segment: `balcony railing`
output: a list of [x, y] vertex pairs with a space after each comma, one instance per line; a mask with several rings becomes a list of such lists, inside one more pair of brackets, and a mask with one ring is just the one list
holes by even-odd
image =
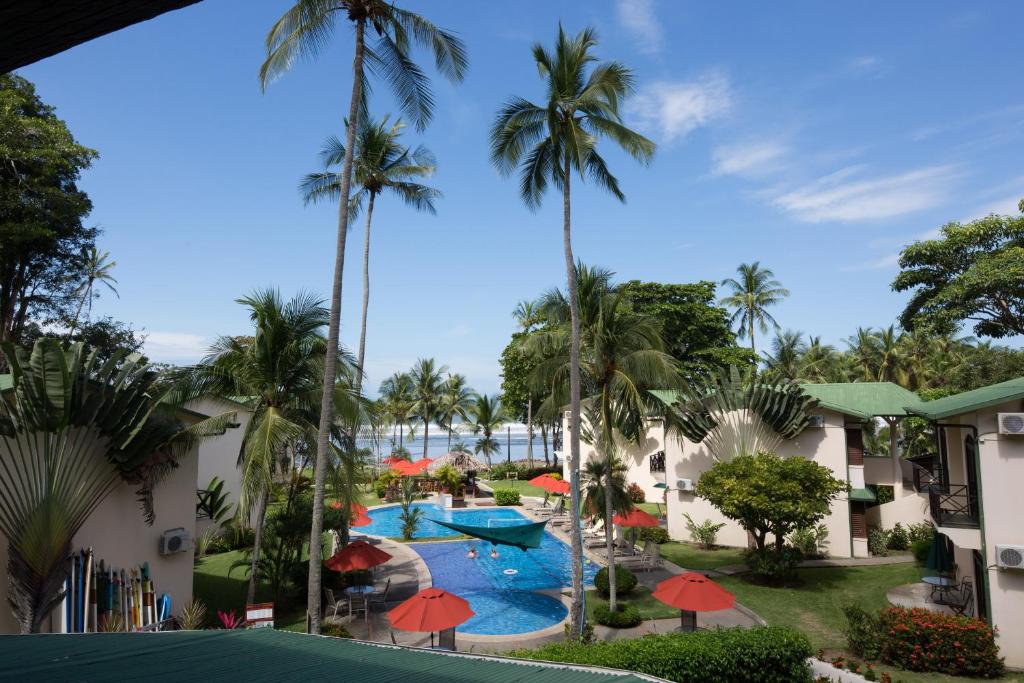
[[651, 473], [665, 473], [665, 451], [660, 451], [649, 456], [649, 465]]
[[934, 485], [928, 493], [931, 515], [938, 526], [950, 527], [973, 528], [979, 528], [979, 510], [976, 492], [967, 485], [952, 485], [941, 488]]

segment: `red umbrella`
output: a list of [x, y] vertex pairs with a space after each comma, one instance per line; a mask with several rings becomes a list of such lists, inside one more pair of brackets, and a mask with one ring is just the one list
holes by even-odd
[[361, 527], [369, 525], [374, 521], [369, 516], [361, 513], [355, 513], [349, 521], [349, 527]]
[[571, 490], [571, 486], [569, 482], [565, 480], [556, 479], [552, 479], [549, 490], [553, 493], [564, 495], [568, 494]]
[[[369, 511], [367, 507], [353, 501], [350, 508], [353, 513], [357, 515], [364, 514]], [[329, 504], [332, 509], [339, 510], [343, 507], [341, 501], [334, 501]]]
[[549, 474], [543, 474], [535, 477], [527, 482], [529, 485], [541, 488], [547, 490], [551, 483], [551, 482], [556, 480]]
[[621, 526], [634, 527], [654, 527], [659, 526], [659, 521], [651, 515], [638, 508], [633, 508], [626, 516], [617, 515], [613, 517], [613, 523]]
[[345, 572], [349, 571], [370, 569], [393, 558], [390, 554], [375, 547], [364, 541], [358, 540], [350, 543], [323, 563], [325, 567], [334, 571]]
[[715, 611], [732, 608], [735, 603], [735, 596], [700, 573], [694, 572], [687, 572], [661, 581], [652, 596], [667, 605], [681, 609], [681, 630], [693, 630], [696, 624], [695, 612]]
[[409, 631], [432, 632], [453, 628], [469, 619], [475, 614], [467, 601], [440, 588], [426, 588], [389, 611], [388, 615], [392, 625], [396, 628]]
[[392, 465], [391, 469], [404, 476], [409, 476], [418, 474], [421, 472], [420, 467], [413, 463], [403, 460]]

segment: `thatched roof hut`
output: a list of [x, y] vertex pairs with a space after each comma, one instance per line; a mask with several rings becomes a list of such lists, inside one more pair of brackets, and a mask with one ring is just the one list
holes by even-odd
[[442, 467], [449, 464], [461, 474], [465, 474], [469, 471], [479, 471], [487, 469], [486, 465], [470, 454], [461, 452], [450, 452], [435, 459], [428, 467], [428, 471], [432, 476]]

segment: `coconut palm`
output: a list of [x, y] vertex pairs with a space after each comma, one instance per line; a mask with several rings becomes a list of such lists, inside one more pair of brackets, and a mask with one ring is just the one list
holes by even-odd
[[500, 443], [493, 437], [493, 433], [501, 428], [509, 419], [506, 411], [498, 396], [476, 395], [475, 400], [468, 410], [466, 425], [474, 435], [481, 435], [474, 447], [474, 452], [484, 455], [488, 468], [492, 467], [492, 455], [500, 450]]
[[[251, 604], [255, 599], [264, 523], [273, 476], [298, 446], [315, 442], [322, 391], [322, 370], [327, 342], [321, 333], [329, 318], [324, 302], [309, 294], [301, 293], [284, 303], [276, 290], [264, 289], [238, 299], [237, 303], [247, 307], [254, 327], [252, 336], [224, 336], [216, 340], [201, 363], [179, 373], [179, 381], [189, 397], [207, 393], [245, 397], [253, 414], [243, 436], [239, 462], [242, 472], [242, 487], [237, 508], [240, 519], [249, 521], [255, 531], [247, 597]], [[340, 417], [358, 418], [363, 409], [352, 388], [356, 370], [349, 355], [338, 353], [341, 381], [335, 385], [333, 411]], [[333, 429], [334, 443], [342, 442], [341, 430]]]
[[780, 326], [766, 309], [780, 302], [789, 295], [789, 291], [782, 287], [781, 283], [774, 279], [774, 274], [770, 269], [761, 267], [759, 261], [749, 264], [740, 264], [737, 269], [738, 278], [726, 278], [721, 284], [731, 289], [733, 293], [720, 299], [720, 305], [735, 309], [729, 323], [737, 326], [737, 335], [740, 339], [749, 336], [752, 351], [756, 353], [754, 331], [756, 326], [763, 333], [768, 332], [769, 324], [776, 329]]
[[[607, 470], [609, 464], [607, 460], [598, 458], [589, 460], [585, 463], [581, 477], [583, 481], [582, 494], [582, 508], [589, 514], [604, 520], [607, 527], [609, 522], [606, 518], [607, 510], [605, 499], [605, 493], [608, 481]], [[628, 486], [626, 475], [628, 469], [622, 461], [617, 458], [612, 462], [612, 495], [612, 508], [615, 513], [627, 513], [633, 506], [628, 494]]]
[[412, 408], [415, 403], [412, 378], [408, 373], [396, 373], [383, 381], [379, 390], [382, 412], [391, 423], [398, 428], [398, 450], [404, 450], [404, 429], [409, 422], [412, 414]]
[[9, 600], [23, 633], [37, 633], [63, 596], [72, 541], [91, 513], [122, 483], [131, 484], [138, 494], [148, 524], [154, 521], [152, 489], [173, 469], [178, 458], [190, 450], [202, 436], [223, 432], [234, 415], [229, 413], [184, 428], [173, 411], [177, 405], [158, 382], [158, 375], [140, 355], [116, 351], [109, 362], [100, 362], [97, 349], [89, 350], [77, 342], [65, 350], [56, 338], [41, 338], [29, 349], [5, 343], [2, 353], [12, 373], [13, 386], [4, 392], [0, 405], [0, 530], [9, 542], [8, 562]]
[[414, 401], [411, 412], [413, 416], [422, 421], [424, 429], [423, 440], [423, 458], [427, 458], [429, 441], [429, 427], [431, 422], [439, 419], [444, 397], [444, 383], [443, 376], [448, 370], [447, 366], [437, 366], [434, 358], [428, 359], [419, 359], [410, 372]]
[[[402, 112], [422, 131], [432, 117], [434, 102], [427, 77], [411, 58], [412, 43], [432, 52], [436, 68], [452, 82], [461, 82], [468, 62], [463, 43], [450, 33], [437, 27], [425, 18], [385, 0], [297, 0], [271, 28], [266, 39], [267, 56], [258, 73], [263, 90], [275, 79], [290, 69], [297, 59], [317, 57], [329, 43], [338, 25], [348, 20], [354, 32], [354, 50], [351, 73], [352, 79], [339, 196], [349, 198], [353, 165], [357, 119], [366, 109], [369, 86], [366, 72], [382, 76], [393, 90]], [[321, 410], [317, 442], [313, 514], [311, 529], [307, 614], [311, 633], [319, 633], [321, 618], [321, 557], [319, 541], [323, 525], [323, 504], [329, 446], [328, 431], [333, 422], [332, 403], [325, 392]], [[331, 351], [325, 355], [323, 386], [334, 386], [337, 372], [335, 350], [339, 345], [340, 312], [349, 203], [341, 200], [339, 206], [327, 346]], [[367, 26], [378, 38], [373, 46], [366, 45]]]
[[[361, 371], [355, 387], [360, 391], [364, 373], [366, 326], [369, 298], [369, 262], [371, 225], [376, 198], [386, 191], [416, 210], [436, 214], [434, 200], [441, 196], [440, 191], [413, 181], [431, 176], [436, 168], [436, 162], [428, 149], [422, 146], [412, 149], [404, 146], [398, 141], [404, 126], [400, 119], [391, 125], [385, 117], [378, 121], [362, 120], [358, 126], [353, 171], [356, 189], [350, 200], [348, 221], [355, 220], [364, 203], [366, 207], [363, 253], [363, 292], [360, 337], [357, 355], [357, 366]], [[331, 169], [342, 166], [345, 155], [345, 146], [337, 137], [332, 136], [326, 142], [320, 154], [325, 170], [305, 176], [300, 185], [300, 191], [307, 203], [328, 199], [337, 201], [341, 190], [341, 173]]]
[[541, 310], [538, 302], [529, 300], [523, 300], [518, 302], [512, 314], [517, 323], [520, 327], [521, 332], [528, 333], [534, 329], [541, 321]]
[[439, 424], [448, 431], [448, 451], [452, 451], [452, 439], [456, 417], [465, 420], [468, 408], [472, 405], [475, 394], [468, 386], [464, 375], [457, 374], [449, 374], [442, 388], [441, 405], [439, 411]]
[[850, 353], [859, 369], [860, 379], [864, 381], [874, 381], [877, 376], [879, 350], [878, 346], [879, 340], [872, 328], [858, 327], [855, 334], [846, 340]]
[[[655, 143], [623, 125], [618, 106], [633, 89], [633, 73], [621, 63], [612, 61], [598, 63], [593, 51], [597, 44], [596, 32], [589, 27], [574, 37], [567, 36], [560, 24], [553, 53], [538, 43], [532, 47], [532, 54], [540, 75], [545, 81], [546, 101], [539, 105], [519, 97], [509, 98], [496, 117], [490, 135], [492, 162], [504, 176], [519, 170], [521, 197], [529, 208], [537, 210], [550, 182], [562, 194], [563, 216], [563, 247], [570, 304], [571, 332], [569, 381], [571, 510], [576, 517], [579, 513], [579, 452], [580, 396], [579, 359], [579, 313], [576, 309], [576, 286], [571, 237], [571, 177], [574, 170], [581, 178], [588, 178], [621, 201], [625, 199], [618, 182], [597, 150], [598, 140], [609, 139], [638, 161], [646, 164], [653, 156]], [[572, 635], [582, 636], [582, 539], [578, 525], [573, 524], [571, 532], [573, 548], [573, 597], [570, 618]]]
[[83, 250], [82, 256], [85, 264], [85, 281], [75, 290], [75, 295], [81, 298], [68, 333], [68, 340], [72, 337], [80, 319], [83, 307], [87, 306], [86, 316], [87, 320], [91, 317], [92, 302], [95, 297], [95, 286], [100, 283], [115, 295], [119, 297], [119, 293], [114, 286], [118, 282], [112, 275], [113, 268], [117, 265], [115, 261], [110, 260], [110, 253], [106, 251], [99, 252], [94, 245], [87, 250]]
[[801, 368], [801, 361], [806, 349], [801, 332], [790, 330], [777, 334], [772, 342], [770, 354], [766, 354], [764, 358], [768, 373], [777, 378], [792, 380], [800, 379]]

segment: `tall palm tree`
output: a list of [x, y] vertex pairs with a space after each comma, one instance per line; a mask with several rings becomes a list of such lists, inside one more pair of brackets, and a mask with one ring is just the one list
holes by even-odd
[[489, 469], [492, 465], [491, 456], [500, 450], [500, 443], [493, 437], [493, 433], [501, 428], [508, 420], [508, 415], [498, 396], [476, 395], [475, 400], [468, 410], [468, 415], [466, 424], [473, 434], [483, 435], [477, 441], [474, 448], [475, 453], [484, 455]]
[[731, 289], [733, 293], [720, 299], [720, 305], [735, 309], [729, 323], [737, 326], [737, 335], [740, 339], [749, 336], [752, 351], [756, 353], [754, 331], [756, 326], [763, 333], [767, 333], [769, 324], [776, 329], [780, 326], [766, 309], [782, 301], [790, 293], [774, 277], [772, 270], [761, 267], [759, 261], [749, 264], [740, 264], [737, 269], [738, 278], [726, 278], [721, 284]]
[[528, 333], [541, 322], [541, 312], [538, 302], [529, 300], [522, 300], [517, 303], [512, 315], [516, 322], [520, 327], [521, 332]]
[[412, 407], [412, 414], [422, 421], [424, 429], [423, 440], [423, 458], [427, 457], [429, 441], [429, 423], [438, 419], [443, 400], [444, 375], [448, 370], [447, 366], [437, 366], [434, 358], [429, 359], [419, 359], [410, 372], [413, 388], [413, 394], [415, 402]]
[[[608, 480], [607, 473], [608, 461], [601, 459], [594, 459], [585, 463], [582, 474], [584, 483], [582, 491], [582, 507], [589, 514], [604, 520], [607, 526], [605, 493]], [[618, 513], [626, 513], [631, 509], [633, 504], [628, 495], [627, 466], [616, 458], [612, 464], [612, 509]]]
[[801, 354], [798, 377], [802, 380], [812, 382], [846, 381], [842, 377], [842, 369], [834, 347], [822, 343], [820, 336], [811, 336]]
[[781, 379], [795, 380], [800, 379], [801, 368], [801, 360], [807, 348], [802, 339], [802, 333], [798, 331], [788, 330], [778, 333], [772, 341], [771, 353], [765, 355], [764, 359], [768, 372]]
[[[392, 88], [402, 110], [421, 131], [432, 118], [434, 102], [427, 77], [411, 58], [412, 42], [433, 53], [436, 68], [452, 82], [461, 82], [468, 64], [463, 42], [449, 32], [439, 28], [425, 18], [385, 0], [297, 0], [270, 29], [266, 41], [267, 56], [259, 71], [261, 85], [265, 91], [269, 83], [290, 69], [297, 59], [317, 57], [330, 41], [338, 24], [348, 20], [354, 32], [354, 52], [352, 64], [352, 85], [347, 118], [346, 138], [339, 197], [349, 198], [352, 173], [357, 119], [367, 109], [368, 85], [366, 71], [382, 76]], [[319, 634], [321, 619], [321, 552], [319, 540], [322, 534], [324, 489], [327, 475], [328, 431], [333, 422], [332, 404], [325, 391], [319, 423], [314, 484], [314, 502], [311, 529], [307, 616], [310, 632]], [[323, 387], [334, 386], [337, 372], [335, 351], [339, 345], [340, 312], [349, 203], [341, 200], [339, 206], [327, 345], [331, 352], [325, 354]], [[374, 47], [365, 44], [367, 26], [378, 36]]]
[[[618, 106], [633, 90], [633, 74], [623, 64], [613, 61], [598, 63], [593, 51], [597, 44], [596, 32], [589, 27], [571, 38], [559, 24], [554, 53], [537, 43], [532, 48], [532, 54], [541, 78], [545, 79], [546, 101], [540, 106], [518, 96], [508, 100], [496, 117], [490, 133], [492, 162], [503, 175], [509, 175], [519, 168], [521, 197], [529, 208], [537, 210], [550, 182], [562, 193], [563, 223], [562, 237], [571, 316], [570, 368], [569, 373], [571, 510], [576, 519], [579, 514], [579, 427], [580, 421], [579, 314], [576, 308], [576, 287], [571, 235], [571, 178], [574, 170], [581, 178], [589, 178], [622, 202], [625, 198], [618, 182], [597, 150], [598, 140], [610, 139], [635, 159], [646, 164], [653, 156], [655, 143], [623, 125]], [[573, 549], [573, 595], [569, 627], [574, 637], [583, 636], [582, 538], [577, 524], [571, 530]]]
[[[362, 120], [358, 125], [353, 173], [356, 189], [350, 200], [348, 221], [355, 220], [364, 203], [366, 207], [363, 255], [363, 292], [360, 337], [357, 355], [357, 367], [361, 370], [356, 387], [360, 391], [364, 373], [366, 326], [369, 298], [369, 262], [371, 225], [376, 197], [386, 191], [400, 199], [407, 205], [417, 210], [435, 214], [434, 200], [442, 196], [439, 190], [413, 181], [431, 176], [436, 168], [436, 162], [428, 149], [422, 146], [413, 149], [403, 146], [398, 140], [405, 125], [399, 120], [389, 125], [387, 116], [378, 121]], [[325, 170], [306, 175], [299, 186], [306, 203], [327, 199], [337, 201], [341, 190], [341, 174], [331, 169], [343, 165], [346, 146], [336, 137], [332, 136], [326, 142], [320, 154]]]
[[872, 328], [858, 327], [855, 334], [846, 340], [850, 353], [859, 369], [860, 379], [864, 381], [874, 381], [877, 376], [879, 364], [879, 338]]
[[383, 403], [383, 412], [391, 423], [398, 428], [398, 448], [404, 451], [404, 427], [409, 423], [415, 401], [412, 377], [407, 373], [396, 373], [382, 382], [379, 391], [380, 399]]
[[441, 405], [439, 411], [439, 424], [448, 431], [448, 441], [447, 448], [451, 452], [455, 418], [465, 419], [469, 408], [473, 403], [475, 395], [472, 389], [468, 387], [465, 376], [457, 374], [449, 374], [442, 387]]
[[110, 260], [110, 253], [106, 251], [99, 252], [94, 245], [87, 250], [83, 250], [82, 254], [85, 265], [85, 280], [75, 291], [76, 296], [80, 296], [80, 301], [68, 333], [69, 340], [74, 333], [80, 319], [83, 307], [87, 306], [86, 320], [91, 317], [91, 310], [96, 284], [102, 284], [118, 298], [119, 294], [114, 286], [118, 282], [112, 275], [113, 268], [117, 265], [115, 261]]

